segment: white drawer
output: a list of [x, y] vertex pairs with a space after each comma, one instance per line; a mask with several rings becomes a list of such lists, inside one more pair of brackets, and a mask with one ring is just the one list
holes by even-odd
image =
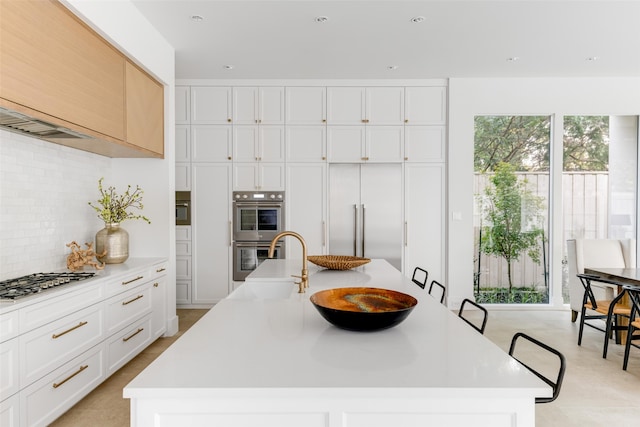
[[41, 302], [26, 307], [20, 310], [20, 332], [24, 333], [40, 326], [48, 324], [62, 317], [82, 309], [104, 299], [104, 290], [102, 284], [93, 282], [93, 284], [86, 284], [85, 288], [81, 283], [71, 292], [52, 298], [47, 298]]
[[151, 343], [151, 337], [150, 314], [139, 321], [116, 334], [108, 340], [106, 345], [107, 353], [107, 376], [112, 374], [138, 354]]
[[[4, 342], [0, 346], [0, 395], [2, 399], [19, 391], [19, 364], [20, 360], [19, 355], [19, 342], [18, 338], [14, 338], [14, 339]], [[6, 424], [0, 423], [3, 427]]]
[[106, 319], [107, 331], [106, 336], [109, 336], [144, 315], [151, 312], [152, 308], [151, 285], [147, 284], [130, 290], [109, 299], [106, 304]]
[[176, 280], [191, 280], [192, 274], [192, 257], [176, 256]]
[[23, 425], [34, 426], [43, 426], [47, 425], [60, 416], [102, 382], [105, 378], [105, 364], [104, 349], [103, 344], [96, 346], [67, 363], [20, 392], [21, 417]]
[[13, 311], [0, 315], [0, 342], [4, 342], [17, 336], [19, 332], [19, 311]]
[[20, 365], [20, 383], [23, 387], [44, 376], [65, 362], [94, 346], [104, 339], [104, 313], [101, 304], [95, 304], [87, 308], [32, 331], [19, 337], [21, 358]]
[[122, 276], [118, 279], [109, 281], [106, 285], [106, 295], [107, 297], [115, 295], [140, 285], [150, 280], [150, 269], [148, 268], [138, 269], [125, 276]]
[[176, 235], [175, 237], [176, 241], [185, 240], [191, 241], [191, 226], [176, 226]]
[[160, 263], [154, 264], [151, 268], [151, 280], [155, 280], [156, 278], [161, 277], [166, 275], [168, 266], [168, 262], [165, 261]]
[[176, 241], [176, 255], [181, 256], [191, 256], [192, 254], [192, 243], [189, 241]]
[[20, 425], [20, 421], [19, 417], [20, 413], [19, 408], [19, 394], [14, 394], [14, 395], [0, 402], [0, 426], [5, 427], [17, 427]]

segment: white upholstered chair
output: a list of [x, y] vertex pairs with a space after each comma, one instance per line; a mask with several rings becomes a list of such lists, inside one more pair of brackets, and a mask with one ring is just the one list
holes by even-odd
[[[584, 288], [576, 275], [584, 273], [584, 268], [636, 268], [636, 244], [635, 239], [573, 239], [567, 241], [568, 280], [570, 305], [572, 313], [572, 322], [576, 321], [578, 312], [581, 312], [584, 293]], [[596, 299], [613, 299], [613, 288], [599, 285], [594, 281], [592, 285]]]

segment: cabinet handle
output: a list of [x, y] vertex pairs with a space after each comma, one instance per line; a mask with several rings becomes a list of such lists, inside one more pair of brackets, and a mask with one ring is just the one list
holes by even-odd
[[131, 339], [144, 330], [144, 328], [138, 328], [138, 330], [128, 337], [122, 339], [123, 342], [126, 342]]
[[159, 283], [157, 282], [156, 282], [152, 285], [157, 288], [158, 286], [159, 288]]
[[258, 122], [258, 120], [256, 118], [255, 121], [256, 125]]
[[326, 160], [326, 156], [322, 156], [322, 160]]
[[143, 295], [138, 295], [138, 296], [128, 301], [122, 303], [123, 306], [127, 305], [139, 299], [143, 298]]
[[233, 119], [229, 118], [228, 117], [227, 122], [231, 123], [229, 122], [232, 122], [232, 120]]
[[51, 338], [56, 339], [66, 334], [87, 324], [89, 322], [85, 321], [81, 321], [79, 324], [65, 331], [58, 334], [53, 334]]
[[122, 285], [127, 285], [135, 281], [139, 280], [143, 278], [143, 276], [139, 276], [133, 279], [128, 281], [122, 282]]
[[83, 371], [88, 368], [88, 365], [83, 365], [75, 372], [60, 382], [58, 383], [53, 383], [53, 388], [57, 388], [59, 387], [74, 377], [79, 374]]
[[228, 156], [228, 160], [232, 160], [232, 157], [230, 156]]
[[408, 246], [408, 225], [406, 221], [405, 220], [404, 226], [405, 242], [405, 246]]
[[361, 121], [362, 123], [366, 123], [367, 122], [366, 119], [362, 119]]
[[364, 160], [362, 161], [366, 160], [366, 157], [361, 157], [361, 160]]
[[322, 119], [322, 123], [326, 123], [326, 119]]
[[407, 157], [405, 157], [404, 160], [407, 161], [410, 159]]
[[161, 268], [156, 270], [157, 274], [158, 273], [162, 272], [166, 270], [167, 269], [163, 267]]
[[326, 225], [325, 221], [322, 221], [322, 245], [323, 247], [326, 246]]
[[405, 119], [404, 122], [407, 123], [409, 122], [409, 119]]
[[232, 245], [232, 239], [233, 231], [232, 222], [230, 221], [228, 222], [229, 228], [229, 235], [228, 239], [229, 247], [233, 246]]

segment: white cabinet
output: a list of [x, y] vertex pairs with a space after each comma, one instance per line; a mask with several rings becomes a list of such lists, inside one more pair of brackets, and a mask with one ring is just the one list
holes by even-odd
[[207, 86], [193, 86], [190, 93], [191, 101], [190, 113], [191, 115], [191, 124], [227, 124], [232, 122], [232, 89], [229, 87]]
[[233, 155], [234, 161], [241, 162], [250, 162], [254, 161], [269, 162], [283, 162], [285, 157], [285, 138], [283, 126], [234, 126], [233, 131]]
[[167, 262], [157, 263], [152, 267], [151, 288], [152, 305], [153, 309], [151, 317], [151, 339], [154, 340], [167, 332], [167, 292], [168, 288], [167, 273]]
[[352, 125], [357, 124], [380, 125], [402, 125], [404, 121], [404, 87], [329, 87], [327, 91], [327, 123], [331, 125]]
[[175, 86], [175, 124], [190, 124], [190, 86]]
[[[326, 253], [326, 171], [327, 165], [323, 163], [293, 163], [287, 165], [287, 178], [286, 192], [287, 197], [286, 210], [286, 229], [294, 230], [304, 237], [309, 255], [320, 255]], [[288, 244], [286, 248], [286, 258], [300, 258], [300, 247], [296, 244]]]
[[444, 164], [405, 164], [405, 234], [404, 238], [405, 250], [404, 272], [409, 277], [417, 265], [429, 271], [429, 279], [444, 280], [444, 252], [445, 232], [444, 211], [445, 205], [444, 194]]
[[368, 162], [399, 162], [403, 160], [404, 126], [328, 126], [328, 135], [327, 139], [328, 151], [328, 158], [330, 162], [347, 162], [351, 163]]
[[191, 304], [192, 270], [192, 226], [176, 226], [176, 305], [181, 306]]
[[191, 168], [190, 163], [175, 163], [175, 191], [191, 191]]
[[[20, 407], [19, 400], [19, 394], [14, 394], [14, 395], [5, 399], [0, 402], [0, 425], [4, 427], [19, 427], [20, 423], [20, 416], [19, 412]], [[8, 395], [2, 394], [3, 398]]]
[[191, 125], [191, 143], [192, 151], [191, 158], [192, 162], [227, 162], [232, 160], [232, 141], [233, 127], [230, 125]]
[[326, 123], [326, 87], [287, 87], [285, 91], [286, 95], [286, 115], [285, 120], [287, 125], [318, 125]]
[[2, 396], [1, 400], [19, 391], [19, 369], [20, 365], [19, 348], [19, 340], [16, 338], [2, 342], [0, 345], [0, 396]]
[[326, 161], [326, 126], [286, 126], [286, 162], [315, 162]]
[[285, 190], [285, 168], [284, 163], [273, 163], [257, 162], [255, 163], [234, 163], [233, 168], [233, 191], [266, 190]]
[[284, 117], [285, 107], [284, 92], [284, 87], [233, 87], [233, 124], [276, 124], [281, 125], [285, 122]]
[[226, 164], [193, 164], [193, 190], [197, 196], [192, 201], [193, 233], [192, 239], [193, 251], [193, 272], [191, 301], [192, 305], [205, 304], [210, 305], [216, 303], [228, 295], [230, 282], [231, 230], [231, 166]]
[[447, 87], [435, 86], [433, 87], [407, 87], [405, 90], [405, 124], [410, 125], [442, 125], [446, 124], [447, 114]]
[[188, 125], [177, 125], [175, 132], [175, 162], [189, 162], [191, 159], [191, 148], [190, 135], [191, 127]]
[[410, 162], [444, 162], [446, 153], [446, 126], [405, 126], [405, 161]]

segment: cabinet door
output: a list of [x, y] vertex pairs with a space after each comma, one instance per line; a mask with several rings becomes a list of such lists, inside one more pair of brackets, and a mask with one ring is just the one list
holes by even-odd
[[327, 143], [328, 157], [330, 162], [360, 162], [364, 161], [365, 153], [365, 126], [328, 126], [327, 131]]
[[192, 162], [227, 162], [231, 160], [232, 146], [232, 126], [228, 125], [192, 125], [191, 130]]
[[249, 191], [258, 189], [260, 180], [258, 174], [258, 163], [233, 163], [233, 191]]
[[258, 174], [259, 184], [257, 189], [262, 190], [285, 190], [285, 172], [283, 163], [260, 163], [258, 166]]
[[284, 126], [259, 126], [259, 144], [258, 155], [259, 161], [272, 162], [283, 162], [285, 158], [285, 143]]
[[160, 155], [164, 155], [164, 86], [159, 83], [130, 62], [126, 61], [126, 134], [126, 141], [130, 143]]
[[404, 122], [404, 87], [375, 87], [367, 89], [366, 104], [366, 119], [368, 125], [402, 125]]
[[[309, 255], [326, 253], [326, 215], [325, 211], [326, 183], [326, 164], [320, 163], [311, 164], [307, 163], [300, 163], [296, 164], [288, 164], [286, 174], [287, 185], [286, 222], [286, 229], [296, 231], [304, 237]], [[300, 246], [295, 244], [286, 246], [287, 258], [299, 258]]]
[[405, 256], [404, 269], [405, 275], [410, 277], [416, 265], [429, 271], [429, 279], [434, 279], [440, 281], [444, 279], [444, 232], [445, 228], [444, 219], [444, 166], [439, 164], [405, 164]]
[[190, 163], [175, 163], [175, 191], [191, 191], [191, 172]]
[[259, 122], [258, 110], [259, 98], [259, 91], [257, 87], [233, 87], [233, 122], [236, 124], [258, 124]]
[[190, 126], [186, 125], [177, 125], [175, 131], [175, 162], [187, 162], [191, 161], [190, 136]]
[[167, 291], [167, 276], [165, 275], [153, 281], [151, 289], [152, 301], [153, 309], [151, 319], [151, 333], [152, 339], [158, 338], [164, 334], [166, 330], [167, 297], [166, 293]]
[[284, 87], [262, 87], [259, 89], [258, 122], [261, 124], [283, 125], [285, 121], [285, 92]]
[[221, 164], [194, 164], [193, 185], [196, 196], [192, 201], [193, 207], [192, 241], [193, 251], [193, 272], [191, 304], [213, 304], [226, 297], [229, 291], [230, 275], [230, 262], [231, 244], [230, 227], [231, 173], [231, 165]]
[[447, 97], [446, 87], [407, 87], [405, 90], [405, 123], [408, 125], [442, 125], [446, 124]]
[[366, 126], [366, 151], [365, 158], [367, 161], [386, 162], [403, 162], [404, 126]]
[[176, 280], [176, 305], [191, 305], [191, 295], [192, 281]]
[[326, 88], [322, 87], [286, 87], [286, 123], [289, 125], [318, 125], [326, 123]]
[[175, 124], [190, 124], [190, 86], [175, 86]]
[[446, 130], [445, 126], [405, 126], [405, 160], [409, 162], [445, 162]]
[[366, 95], [366, 89], [362, 87], [329, 87], [327, 90], [327, 123], [334, 125], [343, 125], [364, 124], [366, 117], [365, 113]]
[[286, 160], [294, 162], [318, 162], [326, 160], [326, 126], [286, 126]]
[[229, 124], [232, 120], [232, 91], [230, 87], [223, 87], [205, 86], [201, 87], [195, 86], [191, 88], [190, 98], [191, 96], [191, 124]]
[[233, 126], [233, 160], [237, 162], [244, 162], [259, 161], [259, 126]]

